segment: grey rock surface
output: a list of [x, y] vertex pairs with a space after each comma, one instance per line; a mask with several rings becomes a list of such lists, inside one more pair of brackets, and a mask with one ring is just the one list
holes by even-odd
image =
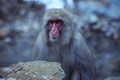
[[107, 77], [109, 78], [105, 79], [106, 80], [120, 80], [120, 77]]
[[[23, 62], [16, 64], [13, 65], [8, 68], [2, 69], [4, 75], [5, 73], [9, 75], [7, 75], [2, 78], [0, 78], [0, 79], [11, 80], [61, 80], [63, 79], [65, 75], [64, 76], [64, 71], [62, 69], [60, 64], [55, 62], [51, 62], [39, 61], [35, 61], [33, 62], [29, 62], [23, 63]], [[8, 71], [12, 70], [11, 71], [11, 72]]]

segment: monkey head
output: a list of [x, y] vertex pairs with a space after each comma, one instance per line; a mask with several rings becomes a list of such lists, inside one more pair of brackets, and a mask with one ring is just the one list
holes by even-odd
[[51, 9], [49, 10], [48, 10], [44, 17], [44, 22], [46, 22], [45, 25], [47, 32], [48, 39], [49, 41], [55, 43], [55, 42], [59, 43], [57, 42], [61, 43], [63, 42], [66, 43], [67, 41], [71, 41], [67, 39], [70, 39], [72, 33], [71, 28], [72, 27], [70, 22], [71, 18], [70, 20], [68, 13], [69, 14], [68, 12], [62, 9]]

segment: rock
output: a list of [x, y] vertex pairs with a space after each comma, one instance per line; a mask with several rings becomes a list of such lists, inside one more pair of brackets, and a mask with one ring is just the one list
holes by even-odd
[[110, 7], [106, 9], [106, 11], [105, 16], [112, 20], [116, 19], [120, 20], [120, 13], [119, 9], [120, 7], [118, 6], [110, 6]]
[[107, 77], [109, 78], [105, 79], [106, 80], [120, 80], [120, 77]]
[[[29, 61], [30, 57], [30, 53], [32, 52], [32, 48], [34, 44], [36, 37], [40, 27], [40, 22], [43, 22], [41, 21], [40, 21], [45, 9], [45, 6], [42, 4], [37, 4], [33, 2], [26, 2], [23, 0], [10, 1], [4, 0], [0, 0], [0, 67], [7, 67], [18, 62], [27, 61]], [[36, 21], [39, 19], [39, 24]], [[22, 50], [22, 54], [21, 52]]]
[[86, 14], [82, 16], [82, 19], [87, 22], [92, 23], [97, 23], [98, 22], [98, 18], [96, 14], [88, 13], [86, 13]]
[[93, 0], [89, 1], [91, 0], [87, 1], [80, 1], [78, 2], [78, 6], [79, 10], [80, 10], [84, 12], [90, 13], [98, 10], [102, 7], [104, 6], [104, 5], [100, 3], [96, 0], [97, 1], [91, 1]]
[[120, 9], [119, 11], [120, 5], [119, 7], [120, 2], [118, 1], [113, 0], [113, 1], [108, 0], [104, 0], [103, 2], [103, 0], [101, 1], [93, 0], [95, 1], [91, 0], [87, 0], [89, 1], [78, 1], [78, 9], [83, 12], [88, 13], [96, 13], [98, 15], [103, 15], [112, 20], [116, 19], [114, 20], [118, 19], [119, 21], [120, 17]]
[[5, 80], [5, 78], [0, 78], [0, 80]]
[[15, 78], [9, 78], [6, 80], [18, 80]]
[[65, 75], [64, 76], [64, 72], [60, 66], [60, 64], [55, 62], [51, 62], [39, 61], [35, 61], [33, 62], [29, 62], [17, 64], [10, 66], [10, 67], [13, 71], [12, 73], [8, 75], [9, 77], [10, 78], [14, 78], [9, 80], [61, 80], [63, 79]]
[[3, 72], [10, 73], [12, 72], [12, 69], [7, 67], [8, 68], [3, 68]]

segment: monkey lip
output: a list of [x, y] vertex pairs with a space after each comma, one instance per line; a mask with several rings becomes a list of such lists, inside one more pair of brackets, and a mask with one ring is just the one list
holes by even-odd
[[57, 36], [52, 36], [52, 39], [57, 39]]
[[49, 39], [53, 42], [54, 42], [58, 40], [58, 37], [57, 36], [53, 36]]

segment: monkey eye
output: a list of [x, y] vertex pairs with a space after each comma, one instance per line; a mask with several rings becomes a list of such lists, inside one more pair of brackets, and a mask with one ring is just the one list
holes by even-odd
[[53, 25], [54, 21], [53, 20], [49, 20], [48, 22], [48, 26], [51, 27]]
[[57, 20], [50, 20], [48, 21], [48, 25], [50, 28], [54, 25], [52, 24], [57, 24], [55, 25], [60, 27], [63, 23], [64, 22], [60, 19], [55, 19]]
[[63, 21], [59, 19], [55, 21], [57, 25], [58, 24], [62, 24], [63, 22]]
[[55, 22], [52, 20], [50, 20], [47, 22], [53, 24]]

